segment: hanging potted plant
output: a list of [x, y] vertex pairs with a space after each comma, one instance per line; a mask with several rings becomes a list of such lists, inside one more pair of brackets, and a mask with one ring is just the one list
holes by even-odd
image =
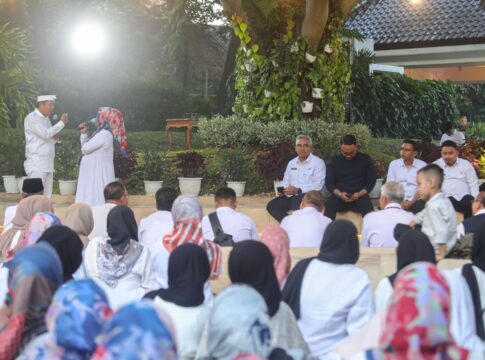
[[247, 165], [251, 159], [251, 157], [246, 147], [236, 147], [238, 148], [224, 150], [221, 157], [223, 165], [221, 176], [227, 187], [232, 188], [236, 192], [236, 196], [239, 197], [243, 196], [247, 179], [246, 174]]
[[319, 83], [320, 83], [322, 79], [322, 75], [319, 73], [317, 68], [315, 68], [308, 72], [308, 73], [306, 77], [310, 82], [312, 89], [312, 97], [316, 99], [322, 99], [323, 95], [323, 89], [319, 87]]
[[276, 147], [268, 149], [258, 155], [256, 159], [256, 166], [262, 178], [268, 181], [273, 181], [276, 195], [278, 197], [278, 188], [282, 186], [282, 181], [288, 162], [296, 156], [294, 149], [292, 146], [285, 142]]
[[162, 187], [163, 181], [161, 180], [163, 171], [164, 157], [163, 153], [155, 150], [150, 150], [146, 149], [142, 155], [141, 174], [144, 181], [145, 194], [150, 196], [155, 195], [156, 191]]
[[202, 178], [201, 174], [204, 164], [204, 157], [200, 154], [196, 152], [186, 152], [177, 154], [177, 166], [180, 170], [183, 176], [178, 178], [180, 191], [182, 195], [198, 196], [200, 191]]
[[59, 190], [61, 195], [74, 195], [76, 191], [79, 163], [79, 155], [78, 144], [69, 144], [64, 142], [56, 146], [56, 170], [55, 174], [59, 184]]

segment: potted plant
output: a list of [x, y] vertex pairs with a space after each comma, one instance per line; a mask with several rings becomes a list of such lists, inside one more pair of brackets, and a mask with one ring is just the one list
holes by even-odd
[[322, 99], [323, 95], [323, 93], [322, 95], [323, 89], [319, 87], [320, 81], [321, 83], [322, 74], [318, 72], [318, 68], [317, 70], [316, 68], [309, 71], [306, 77], [310, 82], [312, 89], [312, 97], [316, 99]]
[[223, 169], [221, 174], [223, 182], [226, 182], [226, 186], [233, 189], [236, 193], [237, 198], [243, 196], [246, 183], [246, 173], [247, 165], [251, 158], [250, 154], [245, 147], [239, 147], [232, 149], [227, 149], [222, 152], [221, 158], [223, 165]]
[[301, 104], [302, 112], [305, 113], [309, 113], [313, 112], [313, 102], [309, 101], [303, 101]]
[[285, 141], [276, 147], [267, 149], [258, 155], [256, 159], [256, 166], [262, 178], [268, 181], [273, 181], [276, 195], [278, 195], [277, 187], [279, 187], [283, 178], [288, 162], [295, 157], [294, 148]]
[[201, 171], [204, 165], [204, 157], [200, 154], [194, 151], [195, 152], [189, 152], [181, 153], [177, 154], [177, 166], [180, 170], [183, 176], [178, 178], [180, 191], [182, 195], [198, 196], [200, 191], [202, 178], [201, 175]]
[[70, 144], [62, 142], [62, 143], [56, 146], [56, 170], [55, 175], [58, 180], [60, 193], [62, 195], [74, 195], [76, 191], [79, 163], [79, 147], [78, 143]]
[[380, 198], [382, 185], [383, 185], [385, 176], [387, 175], [387, 170], [385, 164], [382, 160], [375, 160], [375, 165], [377, 176], [376, 183], [374, 187], [369, 194], [370, 199], [371, 198]]
[[19, 139], [14, 137], [13, 133], [7, 130], [5, 133], [5, 142], [0, 143], [1, 162], [5, 167], [5, 175], [2, 176], [4, 184], [5, 190], [8, 193], [19, 193], [22, 188], [24, 176], [24, 170], [23, 166], [24, 162], [24, 146], [23, 142], [19, 142]]
[[143, 160], [141, 167], [141, 174], [144, 181], [144, 186], [146, 195], [153, 195], [161, 188], [163, 183], [161, 179], [163, 170], [164, 159], [164, 155], [160, 152], [155, 150], [151, 150], [145, 149], [142, 156]]

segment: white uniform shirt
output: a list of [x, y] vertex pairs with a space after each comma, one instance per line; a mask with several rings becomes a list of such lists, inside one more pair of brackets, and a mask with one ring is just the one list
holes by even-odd
[[453, 197], [457, 200], [461, 200], [466, 195], [471, 194], [474, 198], [478, 195], [479, 189], [479, 182], [475, 171], [470, 162], [464, 159], [458, 158], [454, 165], [450, 166], [447, 165], [442, 158], [441, 158], [433, 162], [444, 170], [444, 180], [442, 190], [448, 197]]
[[414, 196], [417, 190], [417, 172], [427, 164], [423, 161], [418, 159], [414, 159], [413, 164], [409, 167], [405, 165], [403, 159], [396, 159], [391, 162], [388, 169], [387, 178], [386, 182], [396, 182], [402, 185], [405, 191], [405, 200], [411, 200]]
[[106, 203], [102, 205], [95, 206], [91, 208], [93, 213], [94, 225], [92, 232], [87, 236], [91, 239], [98, 237], [107, 237], [107, 217], [110, 211], [117, 205], [110, 203]]
[[10, 206], [5, 209], [4, 220], [4, 225], [3, 223], [4, 228], [8, 226], [13, 220], [13, 219], [15, 216], [18, 205], [12, 205], [14, 206]]
[[[229, 207], [218, 207], [216, 210], [219, 221], [223, 230], [227, 234], [232, 235], [234, 242], [237, 242], [245, 240], [259, 240], [259, 237], [255, 223], [250, 217], [235, 210]], [[213, 241], [215, 237], [210, 222], [209, 218], [206, 214], [202, 220], [201, 225], [204, 239]]]
[[323, 239], [323, 235], [327, 227], [332, 221], [331, 219], [325, 216], [315, 208], [309, 206], [302, 209], [294, 211], [291, 215], [285, 217], [280, 226], [287, 232], [290, 242], [290, 247], [314, 247], [319, 248]]
[[445, 133], [442, 136], [440, 141], [440, 145], [444, 143], [443, 142], [450, 140], [455, 142], [458, 146], [465, 144], [466, 141], [465, 136], [463, 133], [454, 129], [452, 135], [449, 135]]
[[48, 117], [43, 116], [37, 108], [25, 117], [24, 127], [26, 144], [26, 148], [25, 152], [26, 158], [24, 165], [26, 173], [36, 171], [49, 173], [54, 171], [55, 143], [56, 145], [57, 140], [52, 138], [64, 128], [64, 122], [59, 121], [53, 127]]
[[285, 188], [290, 186], [294, 186], [301, 189], [303, 193], [305, 193], [314, 190], [319, 191], [323, 188], [325, 181], [326, 167], [324, 161], [318, 157], [312, 154], [307, 158], [302, 164], [297, 157], [289, 161], [284, 176], [282, 184]]
[[396, 203], [390, 203], [382, 210], [372, 212], [365, 215], [363, 219], [362, 236], [361, 246], [366, 247], [396, 247], [398, 244], [394, 236], [394, 228], [398, 223], [405, 224], [409, 224], [414, 218], [414, 214], [411, 213], [402, 209], [401, 205]]
[[303, 279], [300, 297], [300, 317], [298, 324], [304, 338], [315, 356], [321, 357], [328, 353], [331, 348], [339, 342], [365, 325], [372, 316], [373, 312], [372, 286], [366, 272], [356, 266], [347, 264], [339, 265], [323, 262], [315, 259], [308, 266]]

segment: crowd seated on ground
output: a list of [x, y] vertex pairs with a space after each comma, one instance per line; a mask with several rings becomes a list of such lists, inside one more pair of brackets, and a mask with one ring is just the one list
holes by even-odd
[[[395, 163], [394, 178], [383, 187], [377, 210], [367, 197], [375, 180], [372, 159], [357, 150], [355, 136], [343, 137], [340, 154], [327, 163], [311, 157], [311, 139], [301, 135], [296, 142], [298, 157], [288, 165], [288, 183], [278, 201], [269, 206], [282, 225], [270, 224], [258, 235], [254, 220], [238, 211], [236, 196], [230, 188], [220, 188], [214, 198], [219, 228], [213, 225], [209, 216], [205, 217], [197, 198], [179, 195], [173, 188], [161, 188], [155, 195], [156, 211], [137, 224], [124, 185], [116, 182], [107, 185], [104, 192], [106, 204], [91, 208], [82, 204], [71, 205], [60, 220], [48, 198], [40, 194], [27, 196], [20, 200], [11, 223], [0, 236], [0, 359], [239, 359], [485, 359], [485, 244], [484, 193], [473, 192], [472, 215], [456, 226], [454, 200], [461, 202], [460, 194], [449, 194], [449, 173], [456, 164], [446, 162], [455, 147], [444, 141], [442, 163], [422, 166], [414, 160], [414, 143], [404, 140], [401, 149], [401, 159]], [[393, 247], [396, 254], [396, 269], [383, 274], [375, 290], [365, 267], [358, 264], [363, 247]], [[363, 213], [363, 232], [360, 241], [357, 227], [348, 220], [334, 219], [337, 212], [348, 209]], [[441, 260], [451, 258], [469, 258], [471, 263], [460, 262], [454, 270], [437, 270]], [[231, 282], [218, 295], [211, 292], [211, 284], [226, 276]], [[291, 253], [303, 246], [311, 256], [291, 265]], [[221, 238], [231, 238], [232, 246], [227, 252], [221, 249]], [[421, 199], [424, 208], [415, 215], [409, 210]], [[324, 183], [332, 190], [326, 205], [322, 192]], [[354, 182], [345, 169], [361, 175]], [[330, 216], [323, 215], [331, 204]], [[457, 184], [464, 179], [451, 177]]]

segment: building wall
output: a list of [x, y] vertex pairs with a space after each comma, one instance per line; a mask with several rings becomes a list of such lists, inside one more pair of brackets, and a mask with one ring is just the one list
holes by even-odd
[[449, 81], [460, 83], [485, 83], [485, 64], [480, 66], [471, 66], [449, 67], [414, 68], [405, 68], [405, 74], [416, 80], [425, 80], [423, 79]]

